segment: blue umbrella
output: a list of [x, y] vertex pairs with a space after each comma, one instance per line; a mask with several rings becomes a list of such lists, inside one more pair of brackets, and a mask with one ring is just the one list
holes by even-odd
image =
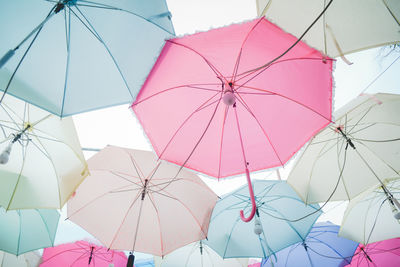
[[4, 91], [61, 117], [101, 108], [132, 102], [139, 90], [161, 49], [165, 39], [175, 35], [165, 0], [148, 0], [144, 1], [122, 0], [60, 0], [56, 1], [34, 0], [19, 0], [17, 1], [0, 1], [0, 90]]
[[316, 267], [320, 266], [327, 267], [333, 267], [344, 266], [350, 263], [353, 255], [358, 246], [358, 243], [347, 239], [343, 238], [337, 236], [340, 227], [329, 222], [315, 224], [304, 242], [300, 242], [280, 251], [276, 254], [276, 258], [272, 257], [263, 260], [261, 267], [270, 267], [268, 266], [283, 267], [293, 266], [300, 267]]
[[232, 258], [251, 257], [264, 258], [278, 251], [295, 243], [303, 241], [309, 232], [312, 226], [321, 213], [318, 205], [312, 205], [306, 206], [289, 185], [284, 181], [254, 180], [254, 191], [257, 209], [256, 215], [253, 219], [254, 223], [246, 223], [241, 220], [238, 211], [243, 209], [246, 214], [252, 207], [247, 186], [244, 186], [220, 199], [214, 208], [208, 231], [208, 239], [205, 243], [216, 251], [222, 258]]
[[34, 250], [47, 247], [53, 246], [56, 232], [60, 215], [57, 210], [49, 209], [35, 209], [13, 210], [6, 211], [4, 208], [0, 207], [0, 250], [13, 254], [18, 255]]

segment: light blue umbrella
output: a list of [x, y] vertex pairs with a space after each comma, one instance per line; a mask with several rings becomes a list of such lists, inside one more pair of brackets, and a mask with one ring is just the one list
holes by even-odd
[[214, 208], [208, 232], [208, 239], [205, 243], [216, 251], [221, 257], [226, 258], [252, 257], [263, 258], [273, 254], [278, 251], [295, 243], [303, 241], [309, 232], [312, 226], [321, 213], [318, 205], [312, 205], [306, 206], [289, 185], [284, 181], [254, 180], [253, 183], [257, 209], [256, 215], [253, 219], [254, 223], [246, 223], [241, 220], [238, 211], [243, 209], [246, 214], [251, 208], [251, 203], [247, 187], [246, 185], [220, 199]]
[[148, 0], [144, 1], [124, 0], [60, 0], [56, 1], [36, 0], [19, 0], [17, 1], [0, 1], [0, 89], [61, 117], [101, 108], [132, 102], [161, 50], [164, 40], [174, 35], [171, 19], [165, 0]]
[[359, 243], [343, 238], [337, 236], [340, 227], [329, 222], [325, 222], [323, 223], [316, 223], [308, 235], [304, 242], [300, 242], [276, 253], [276, 257], [270, 257], [262, 262], [261, 267], [268, 267], [272, 266], [277, 267], [286, 267], [290, 266], [303, 267], [335, 267], [344, 266], [350, 263], [353, 255], [358, 246]]
[[55, 236], [60, 215], [57, 210], [47, 209], [10, 210], [6, 212], [4, 208], [0, 207], [0, 250], [13, 254], [18, 255], [34, 250], [51, 246], [53, 246]]

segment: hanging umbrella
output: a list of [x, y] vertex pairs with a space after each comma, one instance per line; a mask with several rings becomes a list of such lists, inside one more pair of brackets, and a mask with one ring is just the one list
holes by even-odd
[[378, 267], [400, 266], [400, 238], [397, 238], [369, 244], [365, 246], [360, 244], [355, 253], [350, 264], [345, 267]]
[[[275, 253], [280, 250], [296, 243], [304, 241], [312, 226], [321, 213], [318, 205], [314, 205], [306, 206], [296, 194], [290, 186], [284, 181], [254, 180], [253, 184], [254, 188], [257, 210], [254, 226], [242, 221], [238, 213], [241, 208], [247, 211], [251, 209], [251, 201], [245, 185], [232, 193], [228, 194], [218, 201], [213, 211], [210, 223], [208, 235], [208, 240], [204, 242], [213, 249], [223, 258], [241, 257], [252, 258], [264, 258]], [[292, 220], [306, 215], [311, 215], [292, 223]]]
[[82, 152], [72, 119], [68, 118], [62, 119], [16, 98], [9, 96], [0, 104], [0, 176], [0, 205], [7, 209], [46, 208], [61, 208], [80, 183], [88, 174], [87, 165]]
[[[332, 61], [317, 51], [300, 42], [289, 51], [296, 39], [265, 19], [263, 18], [247, 22], [166, 41], [161, 54], [132, 106], [133, 110], [141, 123], [157, 154], [160, 158], [195, 170], [211, 176], [219, 178], [246, 173], [247, 180], [251, 191], [249, 172], [282, 166], [287, 162], [307, 140], [330, 122], [332, 106]], [[248, 217], [243, 219], [248, 221], [254, 216], [255, 208]]]
[[155, 267], [220, 267], [247, 267], [248, 259], [224, 259], [220, 257], [217, 253], [206, 245], [201, 240], [178, 249], [167, 255], [163, 258], [155, 257]]
[[41, 267], [51, 267], [55, 266], [62, 267], [85, 267], [89, 266], [106, 267], [112, 266], [117, 267], [126, 267], [127, 259], [126, 255], [122, 252], [106, 249], [108, 248], [100, 246], [84, 241], [77, 241], [73, 243], [62, 244], [54, 247], [45, 248], [43, 252]]
[[[173, 36], [174, 32], [165, 0], [155, 0], [139, 1], [123, 0], [119, 1], [107, 0], [86, 1], [82, 0], [61, 0], [55, 1], [35, 0], [22, 0], [18, 1], [0, 1], [0, 34], [2, 42], [0, 44], [0, 89], [42, 108], [61, 117], [115, 105], [131, 103], [139, 90], [161, 48], [164, 38]], [[15, 78], [32, 87], [21, 90], [15, 81]]]
[[362, 95], [353, 100], [335, 113], [336, 122], [318, 133], [309, 143], [289, 174], [288, 182], [306, 203], [312, 203], [351, 199], [370, 187], [375, 186], [377, 182], [383, 186], [383, 179], [400, 175], [400, 163], [399, 159], [400, 143], [400, 95], [390, 94], [376, 94], [374, 95]]
[[397, 0], [329, 0], [320, 1], [318, 0], [281, 0], [277, 1], [269, 0], [256, 0], [257, 4], [257, 12], [259, 16], [264, 16], [274, 22], [283, 29], [299, 38], [327, 6], [327, 9], [316, 23], [302, 39], [311, 46], [319, 50], [332, 57], [336, 57], [366, 49], [400, 42], [400, 2]]
[[17, 256], [7, 253], [0, 251], [0, 267], [38, 267], [41, 261], [41, 257], [38, 253], [34, 252], [31, 252], [25, 253], [19, 256]]
[[78, 189], [75, 196], [68, 202], [68, 216], [71, 221], [75, 222], [94, 236], [109, 248], [121, 250], [137, 251], [154, 255], [163, 256], [180, 247], [190, 243], [207, 237], [208, 226], [212, 210], [218, 197], [195, 174], [163, 161], [158, 161], [157, 156], [149, 151], [134, 150], [112, 146], [108, 146], [88, 160], [91, 175], [81, 185]]
[[13, 254], [18, 255], [34, 250], [46, 247], [53, 246], [55, 236], [60, 215], [56, 210], [45, 209], [41, 210], [37, 209], [32, 209], [7, 211], [0, 207], [0, 250]]
[[352, 240], [359, 242], [363, 244], [367, 244], [392, 238], [400, 237], [400, 214], [395, 205], [393, 200], [400, 199], [400, 180], [398, 177], [395, 179], [385, 179], [384, 183], [386, 187], [393, 195], [392, 201], [387, 195], [379, 183], [355, 197], [350, 201], [343, 218], [339, 235]]
[[317, 267], [321, 266], [328, 267], [334, 267], [343, 266], [350, 263], [353, 255], [359, 244], [347, 239], [338, 237], [339, 226], [333, 224], [329, 222], [324, 222], [322, 223], [316, 223], [311, 230], [304, 241], [293, 245], [282, 250], [276, 253], [276, 258], [270, 257], [262, 262], [261, 267], [267, 267], [271, 266], [280, 267], [292, 266], [301, 267]]

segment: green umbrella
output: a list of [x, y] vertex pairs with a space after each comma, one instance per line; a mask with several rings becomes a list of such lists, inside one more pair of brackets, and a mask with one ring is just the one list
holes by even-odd
[[19, 255], [34, 250], [46, 247], [53, 246], [58, 223], [60, 215], [57, 210], [45, 209], [8, 210], [7, 212], [4, 208], [0, 207], [0, 250], [17, 255]]

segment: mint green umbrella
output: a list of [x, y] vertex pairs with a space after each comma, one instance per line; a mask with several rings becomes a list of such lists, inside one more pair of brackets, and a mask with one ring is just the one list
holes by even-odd
[[55, 236], [60, 215], [57, 210], [45, 209], [8, 210], [7, 212], [4, 208], [0, 207], [0, 250], [17, 255], [19, 255], [34, 250], [51, 246], [53, 246]]

